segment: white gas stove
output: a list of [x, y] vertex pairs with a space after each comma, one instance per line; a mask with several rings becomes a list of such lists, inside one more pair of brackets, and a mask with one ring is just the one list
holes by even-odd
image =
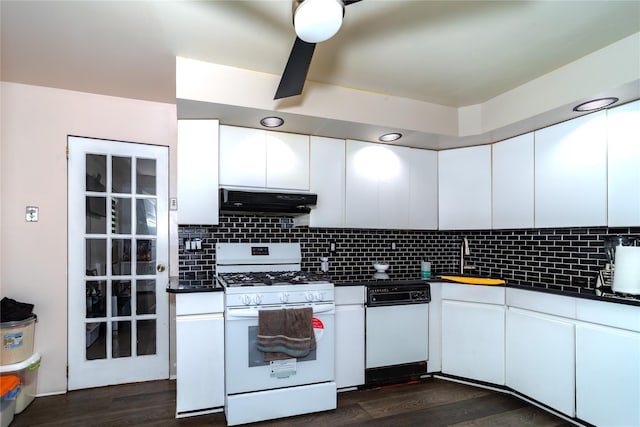
[[[235, 425], [313, 412], [335, 409], [337, 402], [334, 373], [335, 321], [334, 285], [323, 276], [300, 271], [301, 252], [299, 243], [257, 244], [230, 244], [219, 243], [216, 247], [216, 268], [217, 280], [225, 287], [225, 376], [226, 390], [225, 413], [228, 425]], [[267, 361], [262, 352], [257, 349], [257, 335], [260, 312], [271, 310], [282, 310], [311, 308], [313, 333], [317, 347], [303, 357]]]

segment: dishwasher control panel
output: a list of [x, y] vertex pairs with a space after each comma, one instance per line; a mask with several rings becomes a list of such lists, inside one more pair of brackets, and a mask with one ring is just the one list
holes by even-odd
[[367, 307], [391, 305], [424, 304], [431, 302], [430, 287], [428, 283], [419, 283], [417, 284], [411, 283], [409, 284], [395, 284], [373, 285], [367, 286]]

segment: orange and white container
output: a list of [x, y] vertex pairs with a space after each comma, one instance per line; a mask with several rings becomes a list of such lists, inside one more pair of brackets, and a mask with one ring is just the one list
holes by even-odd
[[0, 366], [0, 375], [9, 375], [18, 377], [20, 383], [21, 391], [16, 399], [15, 408], [15, 413], [19, 414], [34, 400], [37, 390], [37, 385], [38, 369], [40, 365], [41, 357], [39, 353], [34, 353], [27, 360], [10, 365]]
[[16, 400], [20, 393], [20, 379], [16, 376], [8, 375], [6, 376], [0, 376], [0, 421], [1, 427], [7, 427], [13, 420], [15, 412]]

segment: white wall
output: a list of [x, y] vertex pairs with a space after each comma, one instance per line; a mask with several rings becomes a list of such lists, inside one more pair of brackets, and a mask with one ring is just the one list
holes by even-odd
[[[65, 150], [68, 135], [73, 135], [170, 146], [170, 197], [176, 194], [176, 105], [1, 82], [1, 122], [0, 181], [1, 189], [0, 240], [0, 295], [35, 304], [34, 312], [38, 315], [34, 348], [43, 358], [38, 374], [38, 395], [66, 392], [67, 338], [67, 164]], [[177, 274], [177, 228], [172, 217], [171, 226], [171, 274]], [[25, 206], [39, 206], [41, 220], [28, 224], [25, 220]]]

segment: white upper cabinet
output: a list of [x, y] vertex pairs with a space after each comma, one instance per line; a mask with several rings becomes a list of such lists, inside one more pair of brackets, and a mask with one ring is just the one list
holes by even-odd
[[603, 226], [607, 224], [607, 159], [606, 124], [605, 112], [601, 111], [539, 130], [535, 132], [535, 227]]
[[348, 140], [346, 144], [346, 194], [345, 225], [349, 227], [366, 228], [411, 229], [435, 229], [437, 218], [437, 154], [432, 151], [358, 141]]
[[346, 144], [346, 201], [345, 222], [347, 226], [361, 228], [404, 228], [408, 227], [409, 197], [409, 165], [407, 161], [406, 149], [367, 142], [348, 140]]
[[382, 160], [377, 169], [378, 179], [378, 208], [379, 216], [378, 227], [383, 228], [408, 228], [409, 224], [410, 173], [411, 171], [411, 161], [412, 149], [405, 147], [390, 146], [378, 144], [379, 153], [378, 159]]
[[345, 211], [345, 141], [338, 139], [310, 136], [310, 191], [318, 196], [317, 206], [311, 210], [309, 222], [310, 227], [344, 227]]
[[438, 156], [436, 151], [427, 150], [413, 149], [410, 153], [409, 222], [410, 229], [432, 229], [434, 230], [438, 228], [438, 190], [437, 186], [438, 178]]
[[492, 199], [493, 229], [534, 228], [534, 133], [529, 133], [493, 144], [492, 151], [493, 178], [492, 183], [493, 188]]
[[439, 198], [439, 229], [491, 229], [491, 145], [483, 145], [474, 147], [446, 150], [438, 152]]
[[220, 129], [220, 159], [219, 176], [220, 186], [233, 186], [264, 187], [266, 183], [266, 132], [262, 130], [228, 126], [222, 125]]
[[607, 111], [608, 149], [608, 226], [640, 226], [640, 101], [636, 101]]
[[266, 187], [271, 188], [279, 188], [301, 190], [309, 190], [309, 136], [305, 135], [268, 131], [266, 133]]
[[231, 186], [301, 190], [305, 191], [309, 189], [309, 137], [305, 135], [291, 134], [255, 129], [227, 126], [222, 125], [220, 129], [220, 186]]
[[214, 225], [218, 224], [218, 199], [218, 132], [219, 124], [218, 120], [179, 120], [177, 128], [178, 133], [177, 158], [177, 178], [178, 220], [179, 224], [193, 224]]

